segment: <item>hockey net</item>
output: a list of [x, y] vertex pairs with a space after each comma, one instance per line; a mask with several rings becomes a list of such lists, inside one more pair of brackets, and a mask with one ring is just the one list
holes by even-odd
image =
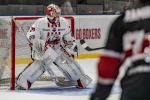
[[[8, 17], [10, 18], [4, 17], [0, 18], [0, 90], [9, 89], [14, 90], [16, 85], [16, 79], [19, 74], [23, 71], [28, 64], [32, 62], [31, 57], [31, 51], [26, 38], [26, 34], [29, 29], [36, 19], [43, 17], [41, 16], [20, 16], [22, 17], [16, 16], [18, 17]], [[40, 85], [42, 84], [42, 81], [48, 81], [52, 80], [52, 77], [49, 76], [48, 73], [44, 73], [38, 80]], [[71, 16], [66, 16], [65, 18], [67, 19], [70, 24], [72, 33], [74, 32], [74, 18]], [[57, 76], [60, 72], [54, 71], [57, 72]], [[55, 66], [54, 69], [55, 71]], [[61, 77], [61, 74], [60, 75]]]

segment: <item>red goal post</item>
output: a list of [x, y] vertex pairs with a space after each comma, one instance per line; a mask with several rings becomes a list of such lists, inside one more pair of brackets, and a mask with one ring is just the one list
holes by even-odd
[[[11, 51], [11, 85], [10, 89], [13, 90], [15, 89], [15, 80], [17, 75], [15, 74], [17, 73], [16, 70], [17, 70], [16, 65], [21, 63], [19, 62], [21, 59], [21, 58], [16, 59], [18, 58], [16, 57], [20, 55], [19, 54], [21, 54], [20, 52], [18, 53], [17, 49], [18, 49], [23, 48], [23, 49], [20, 50], [23, 52], [21, 53], [25, 53], [25, 56], [26, 56], [26, 51], [22, 51], [22, 50], [26, 50], [24, 48], [22, 44], [20, 44], [18, 45], [18, 41], [20, 43], [21, 41], [25, 42], [23, 41], [25, 40], [21, 39], [20, 40], [21, 36], [25, 36], [20, 34], [25, 34], [28, 29], [31, 26], [28, 26], [29, 24], [26, 23], [32, 21], [33, 21], [33, 22], [39, 18], [43, 17], [41, 16], [14, 16], [16, 17], [12, 17], [12, 24], [11, 29], [12, 27], [11, 40], [11, 48], [12, 46]], [[74, 17], [72, 16], [64, 16], [64, 18], [68, 19], [69, 22], [71, 26], [72, 36], [74, 36]], [[22, 58], [23, 59], [21, 60], [25, 60], [25, 58]], [[26, 26], [22, 26], [24, 25], [28, 25]], [[23, 23], [21, 23], [21, 22], [25, 22]], [[20, 37], [16, 37], [19, 36], [20, 36]], [[25, 45], [26, 47], [26, 42]], [[16, 61], [19, 60], [18, 62]], [[19, 24], [19, 20], [20, 22]], [[20, 46], [18, 47], [16, 46]], [[23, 56], [22, 54], [21, 57], [22, 56]]]

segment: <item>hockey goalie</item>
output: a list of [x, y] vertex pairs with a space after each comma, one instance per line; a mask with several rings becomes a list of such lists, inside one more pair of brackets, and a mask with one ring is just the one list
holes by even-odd
[[[35, 22], [30, 29], [27, 34], [27, 39], [29, 40], [32, 52], [31, 53], [33, 61], [33, 62], [26, 67], [20, 74], [17, 79], [17, 87], [20, 87], [24, 89], [30, 89], [31, 85], [46, 71], [50, 74], [51, 77], [55, 77], [53, 81], [57, 84], [56, 85], [64, 87], [69, 86], [74, 86], [78, 88], [85, 88], [91, 83], [92, 79], [87, 75], [84, 72], [81, 68], [79, 64], [73, 59], [73, 57], [77, 52], [78, 50], [77, 45], [74, 38], [72, 36], [71, 38], [71, 33], [69, 24], [65, 18], [60, 17], [61, 13], [61, 9], [56, 5], [55, 4], [51, 4], [47, 6], [46, 15], [46, 16], [35, 21]], [[63, 73], [64, 79], [62, 80], [58, 79], [54, 72], [53, 72], [51, 68], [52, 64], [56, 65], [61, 72]]]

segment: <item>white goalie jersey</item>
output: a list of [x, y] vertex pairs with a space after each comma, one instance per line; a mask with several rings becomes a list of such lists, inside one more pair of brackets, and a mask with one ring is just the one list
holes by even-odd
[[47, 17], [43, 17], [43, 18], [38, 19], [32, 26], [28, 32], [27, 35], [28, 40], [29, 40], [32, 44], [34, 39], [39, 39], [43, 40], [48, 43], [52, 45], [52, 44], [54, 45], [58, 43], [49, 43], [52, 42], [52, 40], [56, 39], [56, 38], [61, 41], [63, 36], [66, 34], [71, 35], [70, 32], [71, 34], [70, 26], [68, 22], [65, 18], [61, 17], [57, 19], [55, 23], [50, 23], [50, 22]]
[[[72, 50], [76, 47], [75, 39], [71, 36], [71, 28], [67, 20], [68, 19], [66, 19], [62, 17], [57, 18], [55, 22], [50, 22], [50, 21], [47, 17], [43, 17], [43, 18], [38, 19], [32, 26], [28, 32], [27, 35], [27, 37], [30, 43], [33, 44], [35, 40], [40, 39], [45, 44], [41, 45], [45, 47], [41, 47], [43, 48], [42, 52], [47, 51], [45, 50], [49, 47], [51, 47], [56, 50], [61, 47], [60, 46], [60, 45], [64, 47], [65, 49], [66, 47], [67, 52], [74, 55], [75, 53], [77, 53]], [[32, 51], [32, 56], [34, 59], [34, 55]]]

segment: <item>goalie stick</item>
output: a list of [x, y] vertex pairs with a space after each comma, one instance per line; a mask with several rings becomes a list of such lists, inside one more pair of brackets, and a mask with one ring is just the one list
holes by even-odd
[[83, 48], [88, 51], [94, 51], [95, 50], [104, 49], [105, 47], [92, 48], [90, 47], [89, 46], [85, 41], [83, 38], [81, 41], [80, 39], [80, 43]]

